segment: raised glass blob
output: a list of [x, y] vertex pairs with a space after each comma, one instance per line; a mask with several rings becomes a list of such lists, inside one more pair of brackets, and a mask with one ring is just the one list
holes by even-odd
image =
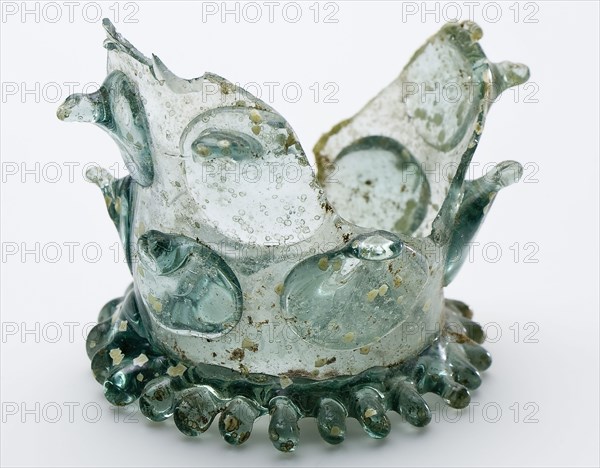
[[443, 298], [443, 287], [453, 279], [466, 256], [465, 251], [500, 189], [520, 179], [521, 165], [510, 160], [499, 164], [479, 180], [464, 180], [491, 104], [505, 88], [526, 82], [529, 72], [524, 65], [488, 62], [480, 47], [481, 29], [472, 22], [446, 25], [419, 49], [399, 76], [353, 117], [334, 126], [314, 147], [318, 170], [316, 176], [293, 130], [281, 115], [248, 92], [212, 73], [190, 81], [175, 76], [156, 56], [143, 56], [105, 20], [108, 75], [98, 92], [70, 96], [58, 110], [60, 120], [90, 122], [105, 130], [116, 141], [131, 175], [115, 180], [105, 168], [93, 167], [86, 176], [100, 188], [124, 246], [134, 282], [123, 296], [106, 304], [86, 343], [93, 371], [111, 404], [126, 405], [138, 399], [142, 413], [155, 422], [173, 416], [177, 427], [186, 435], [199, 436], [220, 413], [219, 428], [226, 442], [239, 445], [249, 438], [255, 418], [270, 413], [269, 437], [278, 450], [293, 451], [299, 442], [298, 418], [314, 417], [323, 440], [335, 444], [344, 440], [346, 417], [356, 418], [371, 437], [382, 438], [391, 430], [386, 411], [398, 411], [409, 423], [420, 427], [430, 422], [430, 410], [420, 394], [435, 392], [450, 406], [463, 409], [469, 402], [469, 390], [480, 386], [479, 372], [491, 365], [490, 355], [479, 345], [485, 337], [464, 303]]

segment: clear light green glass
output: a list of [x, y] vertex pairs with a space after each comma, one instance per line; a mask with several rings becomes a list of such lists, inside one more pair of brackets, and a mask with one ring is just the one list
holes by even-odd
[[512, 160], [501, 163], [479, 180], [464, 180], [491, 104], [506, 88], [526, 82], [529, 72], [522, 64], [488, 62], [478, 43], [483, 32], [472, 22], [446, 25], [417, 51], [400, 75], [357, 114], [326, 133], [314, 148], [318, 171], [315, 175], [293, 130], [281, 115], [248, 92], [211, 73], [190, 81], [176, 77], [156, 56], [144, 57], [105, 20], [108, 75], [97, 93], [71, 95], [56, 113], [61, 120], [91, 122], [108, 132], [119, 147], [131, 175], [118, 179], [96, 166], [86, 174], [100, 188], [124, 246], [133, 281], [123, 297], [107, 302], [86, 342], [93, 372], [111, 404], [126, 405], [138, 399], [142, 413], [157, 422], [173, 416], [178, 430], [189, 436], [200, 436], [220, 413], [218, 427], [226, 442], [237, 445], [249, 439], [255, 418], [270, 414], [269, 436], [277, 450], [293, 451], [299, 443], [299, 418], [314, 417], [323, 440], [336, 445], [344, 440], [347, 416], [356, 418], [371, 438], [383, 438], [390, 432], [389, 409], [399, 412], [410, 425], [425, 426], [432, 417], [422, 394], [433, 391], [455, 409], [469, 405], [469, 391], [481, 385], [480, 372], [491, 365], [490, 355], [480, 346], [485, 335], [464, 303], [444, 298], [444, 287], [452, 281], [464, 261], [465, 251], [500, 190], [521, 178], [522, 167]]

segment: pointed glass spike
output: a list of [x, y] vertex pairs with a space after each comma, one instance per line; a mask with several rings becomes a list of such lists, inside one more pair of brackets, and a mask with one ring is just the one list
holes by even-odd
[[117, 308], [121, 303], [124, 297], [120, 297], [112, 300], [106, 303], [102, 308], [99, 314], [97, 319], [98, 323], [106, 321], [112, 318]]
[[338, 444], [344, 441], [346, 432], [346, 424], [347, 410], [341, 403], [334, 399], [330, 398], [324, 398], [320, 401], [317, 416], [317, 427], [322, 438], [327, 442], [334, 445]]
[[402, 416], [410, 424], [416, 427], [425, 427], [431, 420], [431, 412], [426, 402], [415, 389], [413, 384], [401, 379], [395, 379], [391, 384], [390, 396], [391, 398], [391, 408]]
[[217, 414], [224, 409], [225, 402], [219, 398], [214, 389], [208, 386], [198, 386], [183, 391], [178, 395], [174, 415], [174, 421], [179, 431], [188, 436], [194, 437], [199, 435], [204, 432], [209, 428]]
[[450, 283], [468, 256], [468, 251], [470, 243], [484, 220], [499, 190], [516, 182], [522, 177], [522, 167], [519, 163], [512, 161], [505, 161], [495, 166], [489, 173], [476, 180], [467, 182], [465, 187], [463, 199], [460, 204], [454, 223], [447, 257], [444, 281], [445, 285]]
[[168, 376], [163, 376], [158, 378], [154, 379], [147, 383], [141, 396], [140, 395], [139, 406], [141, 411], [144, 416], [153, 421], [162, 421], [172, 416], [175, 406], [175, 393], [172, 388], [171, 383], [172, 379]]
[[445, 306], [450, 309], [457, 314], [467, 319], [473, 319], [473, 312], [469, 306], [463, 302], [458, 300], [451, 299], [445, 298]]
[[391, 428], [390, 422], [386, 414], [386, 410], [383, 401], [383, 397], [378, 391], [371, 387], [364, 387], [355, 391], [353, 395], [353, 409], [351, 413], [359, 422], [365, 431], [370, 437], [378, 439], [386, 437], [389, 433]]
[[463, 343], [462, 346], [470, 363], [479, 371], [483, 371], [489, 368], [491, 364], [492, 360], [490, 353], [481, 346], [477, 344], [473, 343]]
[[106, 346], [101, 346], [94, 354], [91, 360], [91, 369], [94, 377], [97, 382], [103, 385], [109, 375], [110, 370], [112, 366], [112, 359], [109, 354], [109, 350]]
[[445, 360], [438, 355], [432, 354], [419, 358], [419, 364], [415, 372], [416, 388], [420, 394], [431, 392], [439, 395], [450, 407], [460, 409], [466, 407], [470, 401], [470, 395], [468, 389], [454, 381], [452, 377], [452, 372]]
[[269, 436], [271, 441], [277, 450], [284, 452], [291, 452], [295, 450], [299, 442], [299, 430], [298, 421], [301, 416], [301, 412], [291, 400], [286, 397], [279, 396], [272, 399], [269, 405], [270, 422], [269, 425]]
[[131, 379], [129, 375], [117, 370], [113, 375], [112, 374], [104, 384], [104, 394], [106, 398], [112, 405], [119, 406], [125, 406], [136, 400], [138, 392], [136, 388], [135, 382]]
[[452, 378], [442, 375], [440, 385], [433, 388], [433, 392], [438, 394], [450, 407], [457, 409], [462, 409], [468, 406], [470, 402], [470, 394], [468, 389], [464, 386], [456, 382]]
[[149, 129], [145, 110], [135, 85], [129, 81], [125, 74], [119, 71], [113, 71], [106, 79], [99, 90], [90, 94], [73, 94], [58, 108], [57, 115], [60, 120], [69, 121], [88, 122], [96, 124], [110, 135], [120, 148], [126, 166], [131, 176], [139, 185], [146, 186], [152, 184], [154, 176], [154, 168], [151, 154]]
[[460, 317], [458, 319], [463, 326], [465, 331], [465, 334], [471, 339], [477, 343], [482, 344], [485, 340], [485, 332], [480, 324], [471, 320]]
[[110, 330], [113, 328], [113, 324], [108, 319], [95, 325], [89, 333], [86, 340], [86, 350], [89, 358], [93, 359], [94, 355], [108, 343], [111, 338]]
[[124, 248], [126, 257], [128, 264], [131, 269], [131, 246], [129, 241], [132, 217], [131, 196], [131, 184], [132, 178], [129, 176], [119, 179], [115, 179], [107, 170], [98, 166], [93, 166], [86, 171], [86, 176], [89, 181], [97, 185], [101, 190], [104, 197], [108, 213], [118, 231], [121, 242]]
[[483, 328], [479, 323], [467, 318], [454, 308], [448, 307], [447, 302], [445, 311], [446, 315], [446, 327], [456, 335], [450, 340], [455, 341], [464, 341], [467, 339], [471, 340], [476, 343], [483, 343], [485, 340], [485, 332]]
[[448, 361], [455, 381], [470, 390], [477, 389], [481, 384], [481, 377], [476, 367], [473, 366], [469, 361], [464, 351], [460, 345], [456, 343], [450, 343], [448, 346]]
[[255, 419], [259, 417], [262, 413], [261, 408], [253, 401], [245, 397], [240, 396], [233, 399], [229, 402], [221, 414], [219, 421], [219, 430], [225, 441], [233, 445], [239, 445], [243, 443], [250, 437]]
[[111, 369], [107, 378], [104, 383], [104, 393], [107, 400], [112, 404], [119, 406], [124, 406], [136, 400], [142, 393], [147, 382], [154, 378], [157, 374], [159, 375], [165, 372], [169, 364], [168, 360], [164, 357], [149, 357], [142, 353], [134, 358], [125, 358], [121, 350], [113, 349], [109, 353], [114, 365]]
[[520, 85], [524, 83], [529, 79], [530, 75], [529, 69], [525, 64], [515, 63], [508, 61], [503, 61], [503, 62], [492, 64], [491, 67], [493, 74], [494, 93], [492, 99], [497, 97], [508, 88]]
[[95, 123], [101, 121], [104, 116], [104, 97], [101, 91], [97, 91], [89, 94], [76, 94], [69, 96], [61, 106], [57, 109], [57, 116], [59, 120], [69, 122], [78, 122]]
[[141, 353], [146, 352], [149, 348], [149, 344], [140, 340], [138, 336], [127, 327], [125, 330], [120, 330], [128, 322], [118, 319], [110, 323], [109, 330], [104, 327], [106, 322], [98, 325], [90, 332], [86, 345], [93, 355], [91, 362], [91, 366], [94, 376], [101, 385], [107, 380], [111, 372], [127, 358], [133, 359]]

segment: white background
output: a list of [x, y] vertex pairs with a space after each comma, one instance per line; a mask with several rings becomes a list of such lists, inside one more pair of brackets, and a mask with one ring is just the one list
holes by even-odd
[[[69, 93], [68, 82], [76, 82], [75, 92], [90, 82], [100, 83], [105, 75], [104, 34], [93, 5], [78, 1], [71, 19], [67, 5], [58, 2], [62, 17], [55, 23], [56, 8], [32, 3], [38, 12], [21, 17], [22, 2], [4, 2], [1, 29], [2, 282], [1, 287], [2, 350], [1, 365], [2, 415], [1, 460], [3, 466], [376, 466], [598, 466], [598, 154], [598, 2], [475, 3], [473, 17], [485, 30], [481, 44], [492, 61], [511, 60], [529, 64], [533, 87], [507, 92], [491, 111], [475, 161], [481, 164], [514, 158], [526, 166], [525, 180], [501, 193], [476, 240], [482, 244], [446, 293], [469, 303], [489, 332], [494, 363], [473, 397], [472, 410], [444, 410], [433, 397], [434, 420], [425, 430], [415, 430], [390, 412], [393, 430], [386, 440], [370, 440], [352, 419], [345, 444], [332, 448], [320, 440], [312, 419], [301, 421], [301, 444], [296, 454], [281, 454], [272, 448], [266, 433], [266, 417], [257, 422], [251, 440], [237, 449], [222, 442], [215, 426], [197, 440], [180, 435], [171, 421], [153, 424], [131, 411], [115, 412], [104, 400], [100, 386], [92, 378], [82, 336], [106, 301], [122, 294], [130, 279], [126, 265], [113, 259], [118, 238], [97, 188], [82, 180], [82, 165], [94, 161], [108, 167], [121, 161], [116, 145], [94, 126], [59, 123], [54, 110]], [[262, 85], [262, 96], [290, 121], [308, 153], [322, 132], [352, 114], [395, 77], [416, 49], [458, 11], [435, 2], [427, 5], [433, 12], [425, 16], [421, 2], [337, 2], [336, 23], [324, 23], [324, 15], [335, 10], [322, 4], [317, 22], [308, 2], [301, 7], [302, 19], [292, 24], [294, 10], [277, 8], [271, 24], [265, 4], [261, 21], [251, 23], [256, 10], [241, 10], [237, 23], [235, 15], [203, 17], [200, 2], [153, 2], [112, 6], [102, 2], [103, 15], [115, 20], [118, 30], [146, 55], [155, 52], [178, 75], [190, 78], [209, 70], [243, 85], [253, 81]], [[337, 83], [336, 103], [324, 102], [324, 94], [315, 102], [311, 84]], [[282, 94], [283, 83], [297, 82], [304, 95], [296, 102]], [[268, 99], [266, 82], [279, 82], [273, 100]], [[463, 20], [470, 16], [468, 3], [456, 2]]]

